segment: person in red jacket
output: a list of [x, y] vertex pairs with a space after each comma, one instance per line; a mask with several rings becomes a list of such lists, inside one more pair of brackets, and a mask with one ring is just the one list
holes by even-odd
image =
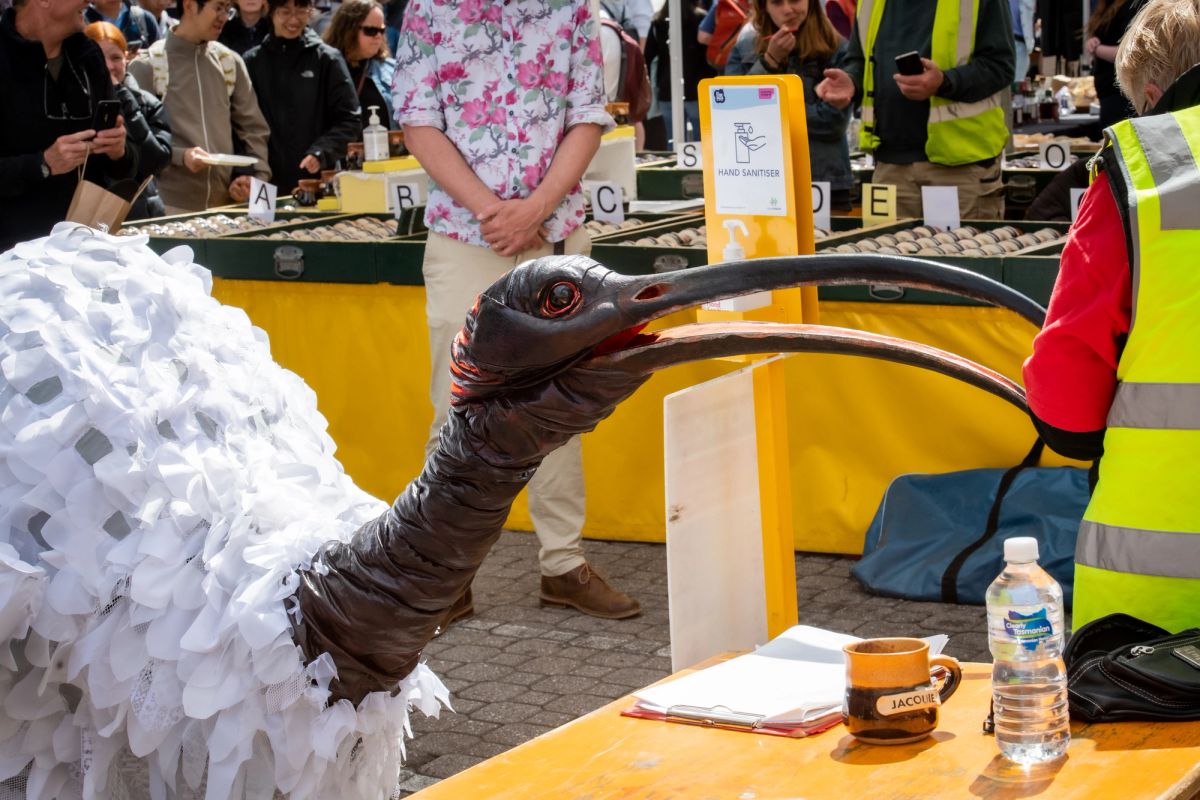
[[[1101, 457], [1107, 418], [1117, 384], [1116, 367], [1131, 325], [1132, 287], [1130, 261], [1124, 218], [1125, 201], [1113, 192], [1111, 148], [1105, 148], [1094, 161], [1099, 171], [1083, 198], [1062, 257], [1045, 324], [1035, 340], [1032, 354], [1024, 364], [1023, 374], [1029, 406], [1035, 425], [1049, 446], [1063, 455], [1087, 461]], [[1162, 114], [1200, 104], [1200, 20], [1196, 0], [1185, 0], [1173, 8], [1170, 18], [1177, 22], [1134, 39], [1118, 59], [1118, 74], [1123, 88], [1141, 115]]]
[[1171, 632], [1200, 625], [1200, 512], [1195, 504], [1196, 463], [1200, 455], [1200, 343], [1195, 322], [1200, 290], [1192, 260], [1200, 229], [1196, 197], [1200, 187], [1200, 171], [1194, 153], [1200, 150], [1200, 0], [1150, 0], [1134, 19], [1118, 51], [1115, 65], [1122, 89], [1141, 115], [1106, 129], [1106, 143], [1094, 162], [1100, 171], [1085, 196], [1063, 256], [1047, 319], [1024, 370], [1029, 409], [1040, 434], [1053, 449], [1076, 458], [1097, 459], [1092, 497], [1082, 519], [1076, 543], [1072, 621], [1077, 627], [1116, 613], [1128, 614]]

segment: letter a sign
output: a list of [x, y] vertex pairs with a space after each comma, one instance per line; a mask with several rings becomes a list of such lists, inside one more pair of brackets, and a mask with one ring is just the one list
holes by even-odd
[[277, 187], [273, 184], [262, 181], [257, 178], [251, 177], [251, 185], [249, 202], [248, 217], [269, 223], [274, 221], [276, 212]]

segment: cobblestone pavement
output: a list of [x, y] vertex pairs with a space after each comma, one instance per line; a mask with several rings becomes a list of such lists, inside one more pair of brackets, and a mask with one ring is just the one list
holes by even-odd
[[[444, 712], [439, 720], [413, 714], [414, 739], [408, 743], [408, 758], [401, 785], [402, 797], [535, 737], [663, 677], [670, 672], [665, 547], [657, 544], [587, 541], [588, 560], [617, 586], [639, 599], [644, 614], [631, 620], [601, 620], [563, 609], [538, 607], [537, 539], [530, 533], [504, 532], [474, 582], [475, 615], [455, 624], [425, 650], [428, 663], [450, 688], [456, 713]], [[854, 558], [799, 553], [796, 560], [800, 622], [864, 637], [947, 633], [951, 637], [946, 652], [962, 660], [989, 661], [983, 607], [902, 601], [868, 595], [848, 573]]]

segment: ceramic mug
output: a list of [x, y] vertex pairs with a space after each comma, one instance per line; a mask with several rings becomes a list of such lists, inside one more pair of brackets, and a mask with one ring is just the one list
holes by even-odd
[[337, 193], [337, 182], [336, 180], [337, 170], [324, 170], [320, 172], [321, 189], [320, 194], [321, 197], [334, 197]]
[[321, 195], [321, 183], [320, 179], [303, 179], [298, 181], [297, 187], [293, 192], [293, 197], [300, 206], [310, 207], [316, 205], [318, 200]]
[[389, 154], [390, 158], [398, 158], [403, 156], [407, 153], [404, 143], [404, 134], [403, 130], [388, 130]]
[[[846, 691], [842, 717], [850, 733], [860, 741], [871, 744], [905, 744], [925, 738], [937, 728], [940, 705], [955, 692], [961, 681], [961, 667], [956, 659], [943, 655], [930, 656], [928, 643], [916, 638], [877, 638], [848, 644], [843, 647], [846, 659]], [[945, 675], [932, 676], [935, 670]]]

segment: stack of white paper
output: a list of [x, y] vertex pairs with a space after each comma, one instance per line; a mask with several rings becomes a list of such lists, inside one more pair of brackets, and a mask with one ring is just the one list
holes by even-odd
[[[670, 681], [635, 692], [636, 707], [647, 712], [671, 716], [706, 718], [743, 724], [747, 727], [799, 727], [827, 721], [832, 713], [841, 709], [845, 687], [844, 645], [861, 640], [856, 637], [798, 624], [755, 651]], [[938, 635], [927, 639], [933, 652], [940, 652], [949, 637]]]

